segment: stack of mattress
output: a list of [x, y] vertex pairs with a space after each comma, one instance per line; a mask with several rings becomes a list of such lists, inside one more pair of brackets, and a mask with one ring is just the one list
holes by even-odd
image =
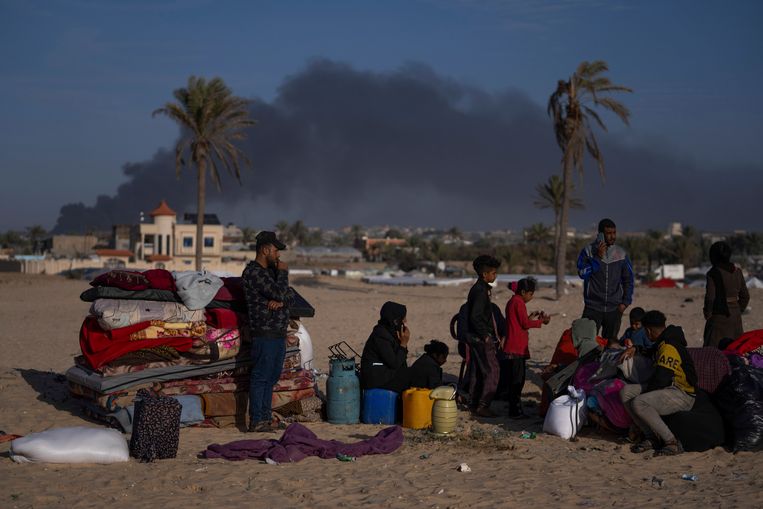
[[[81, 399], [87, 414], [121, 427], [127, 432], [131, 429], [133, 401], [139, 389], [148, 388], [157, 394], [176, 397], [183, 406], [181, 421], [184, 425], [243, 425], [247, 413], [249, 378], [251, 366], [246, 307], [241, 278], [220, 278], [205, 272], [171, 272], [157, 269], [143, 272], [116, 270], [99, 276], [81, 296], [82, 301], [92, 302], [89, 315], [84, 319], [80, 334], [81, 354], [66, 374], [70, 392]], [[287, 351], [281, 378], [274, 389], [273, 408], [289, 415], [308, 413], [320, 407], [315, 391], [315, 380], [311, 370], [312, 346], [309, 335], [299, 318], [314, 316], [314, 309], [296, 292], [287, 338]]]

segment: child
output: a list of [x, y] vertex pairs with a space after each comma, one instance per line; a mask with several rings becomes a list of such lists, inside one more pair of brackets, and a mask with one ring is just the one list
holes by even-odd
[[476, 416], [491, 418], [497, 416], [489, 409], [495, 394], [499, 376], [499, 369], [495, 344], [496, 333], [491, 300], [491, 288], [497, 277], [497, 270], [501, 262], [489, 255], [480, 255], [473, 262], [473, 267], [477, 275], [478, 279], [469, 292], [467, 300], [468, 322], [468, 343], [470, 350], [470, 404]]
[[630, 326], [621, 338], [620, 343], [622, 346], [629, 347], [633, 346], [640, 347], [644, 349], [648, 349], [652, 347], [652, 343], [648, 338], [641, 322], [646, 311], [640, 307], [635, 307], [630, 311], [629, 316]]
[[509, 300], [506, 307], [507, 335], [503, 350], [509, 358], [510, 367], [509, 384], [509, 418], [525, 418], [521, 403], [521, 393], [525, 383], [526, 359], [530, 357], [528, 345], [529, 338], [528, 329], [533, 328], [540, 328], [542, 324], [548, 324], [551, 317], [542, 312], [528, 316], [527, 312], [526, 303], [532, 300], [536, 289], [536, 279], [529, 277], [509, 284], [509, 288], [514, 292], [514, 296]]
[[426, 388], [432, 389], [442, 385], [443, 366], [447, 360], [449, 349], [445, 343], [437, 340], [432, 340], [424, 347], [425, 353], [416, 360], [409, 370], [411, 387]]

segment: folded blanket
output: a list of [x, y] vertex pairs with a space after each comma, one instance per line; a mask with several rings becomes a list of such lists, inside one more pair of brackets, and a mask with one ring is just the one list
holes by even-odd
[[204, 309], [215, 297], [219, 289], [223, 287], [223, 281], [218, 277], [206, 271], [176, 271], [171, 273], [174, 278], [177, 289], [177, 293], [180, 297], [185, 305], [190, 309]]
[[147, 321], [158, 320], [166, 322], [196, 322], [205, 321], [204, 310], [191, 310], [181, 303], [144, 300], [96, 299], [91, 306], [90, 314], [96, 317], [100, 326], [106, 330], [121, 328]]
[[152, 288], [161, 290], [176, 291], [174, 279], [169, 271], [162, 269], [151, 269], [141, 272], [122, 270], [113, 270], [96, 277], [90, 284], [93, 286], [100, 286], [113, 287], [128, 290], [144, 290]]
[[207, 458], [222, 458], [235, 461], [249, 459], [263, 460], [267, 458], [274, 460], [278, 463], [297, 462], [309, 456], [317, 456], [324, 459], [335, 459], [339, 454], [355, 457], [372, 454], [389, 454], [398, 449], [403, 443], [403, 436], [402, 429], [398, 426], [389, 427], [382, 430], [372, 438], [350, 444], [344, 443], [334, 440], [322, 440], [306, 427], [298, 423], [293, 423], [288, 426], [279, 440], [244, 440], [236, 441], [225, 444], [211, 444], [202, 454]]
[[156, 329], [146, 332], [147, 328], [152, 327], [151, 322], [144, 322], [131, 326], [107, 331], [101, 328], [94, 316], [88, 316], [84, 321], [80, 331], [80, 345], [82, 353], [91, 367], [97, 368], [129, 352], [163, 345], [172, 347], [179, 351], [185, 351], [191, 348], [192, 342], [191, 337], [181, 337], [181, 333], [174, 336], [160, 336]]
[[239, 329], [222, 329], [208, 328], [203, 338], [194, 339], [194, 343], [188, 354], [196, 358], [201, 361], [206, 360], [213, 361], [235, 357], [241, 351], [241, 339]]
[[225, 329], [239, 329], [248, 323], [245, 315], [229, 309], [221, 308], [208, 308], [204, 310], [205, 316], [205, 320], [208, 325], [214, 328]]

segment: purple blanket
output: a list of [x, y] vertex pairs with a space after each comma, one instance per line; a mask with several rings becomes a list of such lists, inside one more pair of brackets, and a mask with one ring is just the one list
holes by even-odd
[[292, 423], [287, 428], [279, 440], [244, 440], [236, 441], [225, 444], [211, 444], [202, 454], [207, 458], [222, 458], [234, 461], [249, 459], [263, 460], [269, 458], [279, 463], [297, 462], [309, 456], [317, 456], [324, 459], [334, 458], [339, 454], [357, 457], [370, 454], [388, 454], [393, 452], [401, 446], [403, 441], [402, 429], [398, 426], [389, 427], [382, 430], [372, 438], [354, 443], [348, 444], [334, 440], [321, 440], [311, 431], [300, 423]]

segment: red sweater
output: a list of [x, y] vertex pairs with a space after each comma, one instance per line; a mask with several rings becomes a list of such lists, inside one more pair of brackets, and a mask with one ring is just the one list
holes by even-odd
[[508, 302], [506, 308], [507, 332], [507, 338], [504, 347], [504, 352], [511, 355], [529, 358], [530, 357], [528, 345], [529, 337], [528, 329], [533, 328], [540, 328], [542, 324], [542, 320], [530, 320], [528, 316], [526, 305], [522, 297], [518, 295], [514, 295]]

